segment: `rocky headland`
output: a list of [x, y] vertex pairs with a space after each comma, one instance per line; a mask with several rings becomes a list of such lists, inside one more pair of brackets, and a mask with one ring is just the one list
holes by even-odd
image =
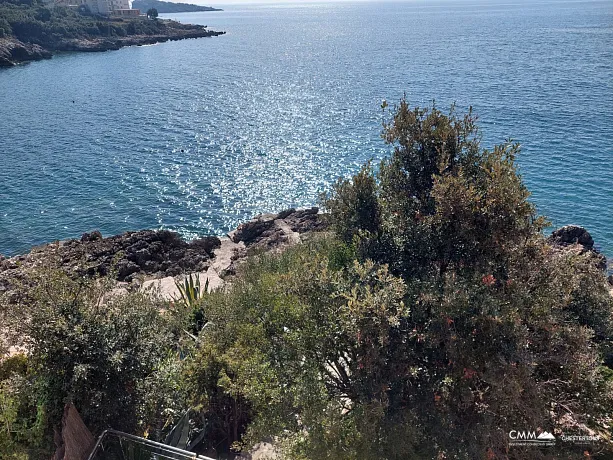
[[52, 57], [52, 52], [40, 45], [28, 43], [24, 43], [17, 39], [13, 38], [2, 38], [0, 41], [0, 67], [13, 66], [20, 62], [48, 59]]
[[49, 59], [57, 52], [75, 51], [88, 52], [98, 52], [114, 50], [129, 46], [139, 46], [195, 38], [213, 37], [225, 34], [225, 32], [220, 32], [207, 29], [200, 26], [193, 26], [185, 28], [168, 28], [162, 33], [151, 35], [138, 35], [89, 38], [67, 39], [58, 40], [42, 46], [38, 44], [23, 42], [14, 37], [0, 38], [0, 67], [10, 67], [24, 62]]
[[64, 40], [60, 42], [54, 47], [54, 51], [72, 51], [97, 52], [115, 50], [128, 46], [140, 46], [194, 38], [201, 38], [218, 36], [226, 33], [224, 32], [218, 32], [198, 27], [194, 29], [170, 29], [165, 34], [151, 35], [139, 35], [124, 37], [119, 37], [91, 39], [78, 39]]
[[132, 8], [139, 9], [144, 12], [151, 8], [155, 8], [160, 14], [171, 13], [198, 12], [206, 12], [223, 11], [222, 9], [185, 3], [180, 3], [157, 0], [134, 0], [132, 3]]

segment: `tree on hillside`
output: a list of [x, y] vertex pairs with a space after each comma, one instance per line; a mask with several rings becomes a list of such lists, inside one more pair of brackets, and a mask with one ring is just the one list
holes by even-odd
[[146, 14], [149, 19], [157, 19], [158, 17], [158, 12], [156, 8], [152, 8], [148, 9]]

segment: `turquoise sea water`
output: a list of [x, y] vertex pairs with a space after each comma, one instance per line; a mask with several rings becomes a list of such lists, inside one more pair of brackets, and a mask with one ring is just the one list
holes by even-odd
[[480, 117], [486, 146], [510, 137], [522, 142], [521, 171], [539, 209], [557, 226], [574, 223], [588, 227], [602, 250], [613, 256], [613, 2], [609, 1], [437, 1], [228, 6], [224, 12], [168, 15], [184, 22], [198, 23], [229, 32], [223, 37], [181, 41], [96, 54], [65, 54], [49, 60], [0, 71], [0, 254], [25, 252], [33, 245], [100, 229], [106, 235], [142, 228], [171, 228], [190, 236], [225, 232], [256, 213], [310, 204], [338, 177], [351, 174], [368, 158], [379, 158], [389, 151], [380, 138], [382, 100], [397, 101], [404, 92], [413, 104], [426, 104], [434, 98], [443, 109], [455, 101], [461, 110], [472, 104]]

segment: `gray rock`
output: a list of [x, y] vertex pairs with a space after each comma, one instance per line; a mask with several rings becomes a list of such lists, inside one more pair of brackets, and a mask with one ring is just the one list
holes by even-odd
[[263, 214], [240, 226], [222, 241], [217, 236], [206, 236], [186, 243], [177, 232], [147, 230], [128, 232], [106, 238], [98, 231], [83, 234], [80, 239], [57, 242], [33, 248], [30, 253], [5, 259], [0, 256], [0, 285], [5, 290], [9, 289], [13, 280], [27, 276], [27, 272], [35, 266], [45, 266], [62, 269], [71, 276], [85, 276], [90, 277], [114, 275], [118, 281], [132, 282], [140, 278], [175, 276], [195, 272], [204, 272], [211, 268], [223, 276], [234, 274], [247, 255], [247, 250], [278, 250], [301, 241], [301, 235], [326, 229], [326, 223], [316, 208], [304, 209], [290, 209], [277, 214]]
[[101, 232], [97, 230], [90, 233], [84, 233], [81, 238], [81, 242], [87, 242], [100, 240], [103, 238]]
[[266, 232], [270, 230], [274, 227], [274, 218], [268, 218], [268, 216], [264, 217], [260, 216], [250, 221], [240, 225], [232, 235], [232, 241], [236, 243], [243, 241], [247, 245], [255, 242]]
[[208, 236], [203, 238], [195, 239], [189, 243], [189, 247], [198, 251], [202, 251], [212, 256], [213, 251], [221, 246], [221, 241], [218, 237], [214, 236]]
[[38, 45], [24, 43], [12, 37], [0, 39], [0, 67], [4, 67], [13, 66], [20, 62], [52, 58], [52, 53]]
[[117, 273], [118, 271], [117, 277], [119, 281], [127, 281], [129, 276], [140, 271], [140, 267], [136, 264], [130, 261], [122, 260], [117, 266]]
[[588, 231], [582, 227], [574, 225], [568, 225], [555, 230], [548, 239], [548, 242], [555, 247], [564, 248], [576, 247], [579, 246], [582, 253], [590, 253], [593, 259], [595, 266], [604, 271], [607, 270], [607, 260], [605, 256], [596, 249], [594, 247], [594, 240]]

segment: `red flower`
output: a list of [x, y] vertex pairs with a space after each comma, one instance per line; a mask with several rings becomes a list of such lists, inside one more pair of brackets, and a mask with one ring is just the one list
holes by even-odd
[[464, 373], [463, 378], [467, 379], [471, 379], [478, 373], [474, 370], [469, 368], [464, 368]]
[[487, 286], [491, 286], [495, 284], [496, 282], [496, 280], [494, 276], [490, 274], [491, 275], [486, 275], [482, 277], [482, 282]]

